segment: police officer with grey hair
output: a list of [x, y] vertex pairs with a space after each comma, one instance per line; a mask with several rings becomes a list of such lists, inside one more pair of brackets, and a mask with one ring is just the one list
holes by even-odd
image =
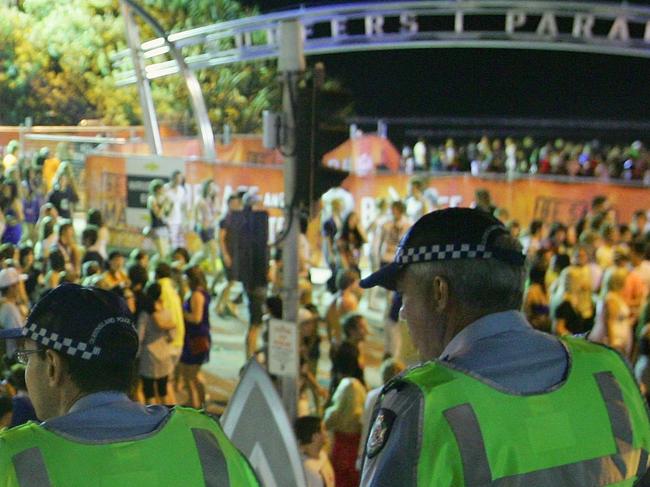
[[361, 282], [362, 287], [381, 286], [400, 293], [403, 300], [401, 315], [407, 322], [414, 342], [425, 361], [387, 384], [382, 391], [366, 446], [362, 480], [362, 486], [423, 486], [452, 487], [520, 486], [587, 487], [611, 485], [644, 485], [650, 447], [650, 423], [646, 406], [624, 360], [613, 350], [573, 337], [560, 339], [533, 329], [521, 313], [525, 276], [525, 257], [518, 242], [510, 236], [503, 224], [488, 213], [472, 209], [453, 208], [428, 213], [414, 224], [400, 243], [393, 262]]

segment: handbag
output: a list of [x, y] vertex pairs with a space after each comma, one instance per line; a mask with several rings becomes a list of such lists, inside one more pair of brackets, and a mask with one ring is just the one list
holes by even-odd
[[210, 347], [210, 341], [209, 337], [205, 336], [196, 336], [198, 337], [193, 337], [189, 339], [189, 350], [191, 355], [198, 355], [209, 351]]

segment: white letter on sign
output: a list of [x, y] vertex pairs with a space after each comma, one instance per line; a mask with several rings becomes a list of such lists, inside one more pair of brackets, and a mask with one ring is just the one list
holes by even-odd
[[367, 36], [371, 36], [377, 34], [383, 34], [384, 18], [381, 16], [365, 16], [365, 32]]
[[413, 14], [408, 13], [404, 13], [400, 15], [400, 33], [416, 33], [419, 31], [419, 27], [416, 16]]
[[239, 49], [243, 47], [248, 47], [252, 46], [252, 36], [250, 32], [246, 32], [242, 34], [243, 33], [236, 34], [234, 35], [235, 45], [236, 48]]
[[648, 43], [650, 43], [650, 22], [649, 20], [646, 24], [645, 32], [644, 37], [644, 41]]
[[277, 30], [271, 28], [266, 31], [267, 43], [267, 45], [274, 46], [272, 45], [277, 45]]
[[557, 37], [558, 33], [558, 29], [556, 19], [554, 14], [548, 12], [543, 14], [542, 18], [541, 18], [537, 28], [537, 34], [541, 36], [546, 36]]
[[592, 29], [594, 25], [595, 21], [594, 15], [588, 14], [575, 14], [572, 32], [573, 37], [578, 38], [585, 38], [587, 39], [592, 38]]
[[303, 30], [302, 28], [303, 37], [303, 41], [304, 41], [311, 38], [314, 34], [314, 28], [313, 24], [303, 24]]
[[612, 26], [608, 35], [608, 39], [613, 40], [618, 40], [626, 42], [630, 40], [629, 30], [627, 20], [624, 16], [619, 16], [621, 17], [617, 17]]
[[464, 32], [464, 13], [461, 11], [457, 11], [455, 14], [455, 31], [458, 35], [459, 34]]
[[508, 11], [506, 18], [506, 33], [513, 34], [516, 28], [521, 27], [525, 24], [526, 20], [526, 15], [524, 12], [516, 11]]
[[347, 26], [345, 20], [337, 19], [331, 19], [331, 37], [337, 37], [346, 35], [347, 31]]

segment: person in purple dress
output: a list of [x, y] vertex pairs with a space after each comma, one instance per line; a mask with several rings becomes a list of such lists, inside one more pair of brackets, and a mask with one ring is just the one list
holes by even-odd
[[22, 199], [24, 222], [24, 227], [28, 238], [34, 243], [38, 240], [38, 235], [37, 224], [39, 217], [40, 209], [45, 200], [44, 186], [42, 176], [42, 170], [31, 166], [26, 169], [24, 177], [21, 183], [22, 187]]
[[205, 387], [200, 372], [201, 366], [209, 361], [211, 341], [209, 315], [210, 295], [207, 289], [206, 279], [202, 270], [197, 266], [193, 266], [185, 270], [185, 276], [190, 290], [183, 305], [186, 332], [179, 367], [180, 374], [188, 397], [186, 404], [194, 408], [203, 407], [205, 400]]
[[4, 180], [0, 185], [0, 209], [4, 215], [6, 226], [1, 238], [2, 243], [10, 243], [17, 246], [22, 237], [23, 208], [21, 199], [18, 193], [18, 188], [15, 182], [11, 180]]

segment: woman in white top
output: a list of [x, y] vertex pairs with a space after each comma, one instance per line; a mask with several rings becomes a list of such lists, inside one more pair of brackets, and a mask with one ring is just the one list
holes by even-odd
[[209, 259], [209, 267], [210, 273], [214, 273], [217, 256], [217, 243], [215, 235], [218, 211], [217, 197], [218, 193], [217, 187], [211, 179], [207, 179], [201, 184], [200, 196], [195, 207], [195, 229], [200, 237], [203, 247], [201, 259]]
[[55, 231], [56, 220], [51, 216], [45, 216], [38, 225], [39, 231], [38, 240], [35, 246], [35, 258], [40, 261], [47, 261], [52, 247], [56, 245], [57, 239], [58, 237]]
[[103, 219], [100, 209], [92, 208], [87, 211], [87, 225], [95, 225], [98, 229], [98, 237], [95, 246], [98, 252], [106, 262], [108, 259], [108, 255], [107, 248], [110, 237], [109, 231], [103, 220]]
[[164, 194], [164, 182], [160, 179], [153, 179], [149, 185], [149, 195], [147, 201], [147, 208], [150, 214], [151, 222], [150, 226], [145, 229], [145, 234], [153, 240], [156, 250], [161, 258], [166, 258], [170, 248], [169, 233], [166, 221], [171, 209], [171, 203]]
[[591, 341], [607, 344], [629, 358], [632, 350], [634, 322], [629, 309], [622, 296], [622, 290], [629, 271], [624, 268], [616, 268], [608, 277], [605, 283], [605, 292], [597, 304], [595, 325], [589, 336]]
[[146, 286], [144, 303], [138, 317], [138, 331], [140, 342], [139, 359], [139, 375], [142, 382], [145, 400], [146, 404], [166, 404], [168, 392], [168, 377], [173, 373], [175, 365], [172, 352], [172, 343], [175, 325], [168, 310], [163, 307], [161, 296], [161, 286], [156, 282], [151, 282]]

